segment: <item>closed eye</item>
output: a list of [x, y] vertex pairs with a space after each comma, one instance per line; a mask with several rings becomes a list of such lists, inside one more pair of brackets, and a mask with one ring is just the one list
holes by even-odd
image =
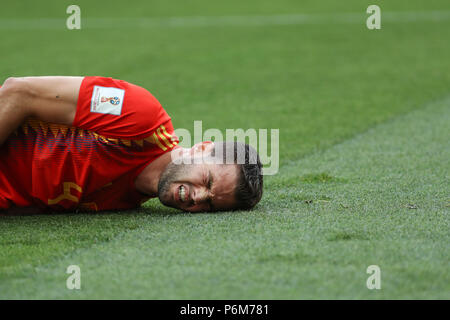
[[207, 186], [209, 190], [211, 190], [213, 182], [213, 179], [211, 171], [209, 171], [208, 177], [208, 181]]
[[[208, 190], [211, 191], [212, 189], [213, 181], [213, 177], [211, 171], [209, 171], [208, 178]], [[209, 211], [215, 211], [214, 204], [213, 206], [211, 195], [208, 199]]]

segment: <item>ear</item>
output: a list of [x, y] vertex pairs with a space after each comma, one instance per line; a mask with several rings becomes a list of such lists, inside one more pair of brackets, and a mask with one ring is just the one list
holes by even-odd
[[194, 145], [191, 149], [191, 155], [195, 156], [196, 155], [200, 155], [208, 154], [213, 150], [214, 146], [214, 142], [210, 141], [204, 141]]

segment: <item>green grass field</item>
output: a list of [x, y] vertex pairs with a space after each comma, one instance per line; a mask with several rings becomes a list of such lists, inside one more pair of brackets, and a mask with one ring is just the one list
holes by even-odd
[[[116, 1], [75, 1], [82, 9], [82, 30], [65, 29], [66, 9], [71, 1], [45, 1], [2, 2], [0, 13], [0, 82], [10, 76], [45, 75], [104, 75], [139, 84], [153, 93], [171, 115], [175, 127], [193, 129], [193, 120], [203, 120], [203, 128], [275, 128], [280, 130], [280, 169], [277, 175], [265, 177], [265, 194], [254, 211], [210, 214], [186, 214], [161, 206], [156, 199], [146, 203], [140, 211], [29, 216], [0, 216], [0, 299], [424, 299], [450, 299], [450, 161], [450, 1], [441, 0], [266, 1]], [[382, 30], [366, 29], [367, 5], [378, 4], [382, 11]], [[66, 289], [66, 268], [70, 265], [81, 266], [81, 290]], [[380, 266], [382, 290], [369, 290], [366, 286], [368, 265]]]

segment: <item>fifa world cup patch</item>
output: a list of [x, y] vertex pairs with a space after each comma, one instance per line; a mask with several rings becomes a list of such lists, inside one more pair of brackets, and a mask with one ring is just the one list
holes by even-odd
[[117, 115], [121, 115], [122, 108], [125, 90], [117, 88], [112, 87], [108, 87], [94, 86], [91, 102], [91, 112], [98, 113]]

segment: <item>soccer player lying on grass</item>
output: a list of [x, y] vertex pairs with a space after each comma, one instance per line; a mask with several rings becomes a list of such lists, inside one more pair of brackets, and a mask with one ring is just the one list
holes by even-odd
[[[165, 205], [191, 212], [250, 209], [261, 199], [263, 182], [259, 157], [256, 151], [248, 145], [231, 142], [202, 142], [188, 149], [180, 148], [169, 116], [156, 99], [145, 89], [121, 80], [101, 77], [27, 77], [7, 79], [0, 89], [0, 211], [10, 213], [61, 211], [72, 210], [94, 211], [136, 208], [150, 198], [158, 196], [161, 202]], [[238, 152], [245, 152], [245, 161], [239, 162], [243, 157]]]

